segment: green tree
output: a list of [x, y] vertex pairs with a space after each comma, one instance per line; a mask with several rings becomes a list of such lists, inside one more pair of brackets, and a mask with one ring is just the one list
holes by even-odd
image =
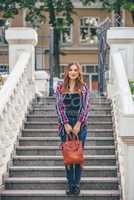
[[[18, 14], [20, 9], [26, 9], [26, 21], [31, 23], [32, 27], [40, 27], [41, 24], [45, 23], [47, 19], [46, 14], [49, 13], [49, 24], [53, 25], [54, 35], [54, 59], [55, 57], [54, 66], [54, 75], [58, 77], [60, 68], [59, 65], [59, 59], [60, 47], [59, 49], [60, 32], [63, 31], [64, 24], [71, 24], [73, 21], [71, 16], [73, 12], [73, 5], [71, 0], [0, 0], [0, 11], [3, 13], [3, 17], [8, 19], [9, 18], [14, 18], [14, 16]], [[61, 18], [57, 18], [57, 16], [63, 17], [64, 20], [61, 20]]]
[[133, 22], [134, 24], [134, 0], [127, 0], [129, 1], [126, 0], [125, 8], [131, 12], [131, 14]]
[[56, 0], [58, 1], [52, 0], [48, 0], [47, 3], [47, 7], [49, 14], [49, 24], [51, 24], [53, 28], [54, 32], [54, 64], [55, 68], [54, 73], [55, 71], [54, 75], [57, 77], [59, 77], [60, 73], [60, 63], [59, 58], [60, 52], [60, 48], [59, 44], [60, 40], [60, 35], [61, 33], [64, 29], [64, 25], [68, 25], [72, 23], [73, 23], [72, 17], [72, 13], [74, 13], [73, 9], [73, 5], [71, 1], [72, 0]]

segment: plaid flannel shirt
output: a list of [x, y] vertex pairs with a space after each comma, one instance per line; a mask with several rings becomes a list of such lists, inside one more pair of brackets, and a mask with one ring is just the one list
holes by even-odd
[[[61, 92], [61, 87], [62, 89], [63, 83], [61, 82], [57, 84], [57, 87], [54, 93], [54, 95], [56, 98], [56, 111], [58, 115], [58, 133], [60, 134], [62, 131], [64, 127], [64, 124], [69, 122], [68, 118], [65, 112], [65, 106], [63, 101], [64, 99], [64, 97]], [[88, 87], [86, 83], [85, 82], [82, 88], [82, 95], [80, 97], [80, 108], [78, 113], [79, 113], [77, 121], [79, 121], [81, 122], [81, 126], [85, 125], [87, 123], [88, 115], [89, 112], [91, 107], [90, 105], [89, 96], [90, 95]]]

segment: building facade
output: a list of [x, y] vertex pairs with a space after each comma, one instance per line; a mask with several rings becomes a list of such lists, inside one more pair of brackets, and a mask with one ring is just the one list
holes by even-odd
[[[60, 77], [63, 78], [64, 66], [72, 62], [78, 62], [82, 65], [82, 69], [85, 81], [89, 84], [90, 90], [98, 90], [98, 45], [97, 30], [97, 26], [108, 17], [112, 19], [113, 15], [109, 12], [103, 9], [102, 9], [100, 5], [94, 5], [89, 7], [85, 7], [80, 4], [79, 1], [74, 1], [74, 5], [76, 14], [73, 15], [73, 24], [69, 26], [64, 27], [64, 31], [61, 35], [60, 40], [60, 48], [61, 52], [60, 57]], [[48, 54], [49, 46], [49, 26], [48, 21], [43, 25], [38, 30], [38, 45], [36, 49], [36, 70], [45, 70], [49, 72], [49, 52]], [[3, 43], [3, 41], [0, 41], [0, 65], [4, 67], [8, 66], [8, 49], [7, 44]], [[20, 11], [19, 15], [14, 18], [11, 22], [11, 26], [15, 27], [26, 26], [25, 17], [25, 11]], [[133, 24], [130, 13], [126, 11], [123, 11], [123, 20], [124, 26], [133, 26]]]

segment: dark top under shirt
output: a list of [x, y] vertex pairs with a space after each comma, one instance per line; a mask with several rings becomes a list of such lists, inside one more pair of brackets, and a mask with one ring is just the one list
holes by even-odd
[[68, 118], [69, 117], [76, 117], [78, 116], [78, 112], [80, 107], [80, 94], [78, 93], [66, 93], [65, 95], [64, 93], [64, 98], [65, 112]]

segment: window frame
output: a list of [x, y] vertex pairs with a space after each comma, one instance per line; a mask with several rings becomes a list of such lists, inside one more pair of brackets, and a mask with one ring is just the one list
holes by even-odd
[[[87, 64], [81, 63], [83, 64], [80, 64], [82, 68], [82, 73], [85, 74], [93, 74], [96, 73], [94, 74], [98, 73], [98, 68], [98, 64], [92, 63], [89, 64], [85, 63]], [[94, 66], [94, 71], [95, 72], [87, 72], [87, 66]], [[64, 67], [68, 65], [69, 64], [67, 64], [63, 63], [65, 64], [60, 64], [60, 71], [62, 66], [63, 67], [64, 65]], [[64, 74], [64, 69], [63, 71], [62, 69], [63, 72], [60, 72], [60, 77], [61, 79], [61, 74]], [[95, 71], [96, 68], [97, 70]]]
[[73, 24], [70, 24], [70, 26], [65, 25], [64, 28], [70, 27], [70, 31], [71, 41], [69, 42], [63, 42], [63, 32], [59, 33], [61, 34], [60, 37], [60, 43], [61, 47], [66, 46], [71, 46], [73, 43]]
[[[4, 64], [6, 63], [2, 64], [4, 63], [0, 63], [0, 75], [10, 74], [9, 73], [9, 64]], [[3, 72], [1, 71], [2, 67], [3, 65]], [[6, 69], [7, 67], [7, 70], [4, 71], [4, 66], [5, 68]]]
[[[79, 20], [78, 24], [79, 28], [78, 26], [79, 32], [79, 45], [82, 46], [89, 46], [93, 47], [91, 46], [95, 47], [99, 44], [97, 43], [91, 44], [88, 42], [82, 42], [80, 38], [81, 36], [81, 31], [80, 31], [82, 26], [81, 25], [81, 18], [91, 18], [91, 17], [99, 19], [98, 20], [98, 25], [100, 22], [100, 17], [96, 16], [79, 16]], [[89, 32], [89, 28], [88, 26], [88, 30]], [[84, 26], [83, 25], [83, 27], [84, 27]]]

